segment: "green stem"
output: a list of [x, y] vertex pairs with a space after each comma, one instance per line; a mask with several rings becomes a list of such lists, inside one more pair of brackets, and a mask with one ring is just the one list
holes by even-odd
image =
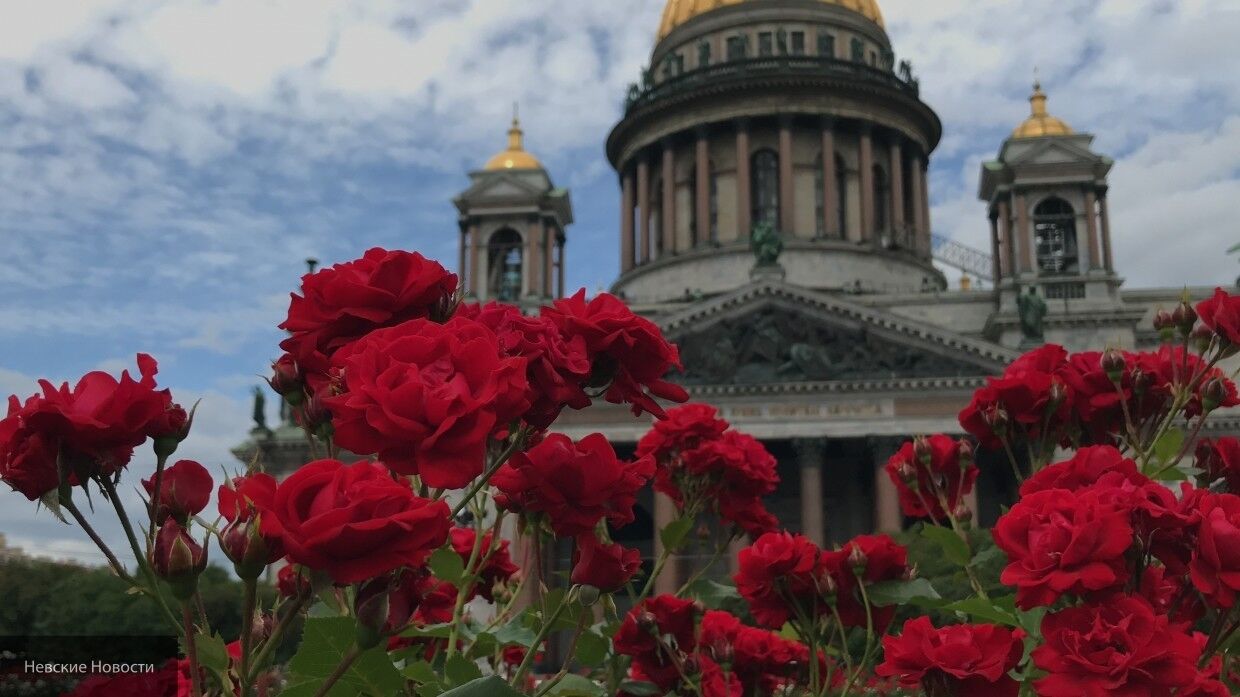
[[295, 618], [299, 615], [300, 611], [313, 595], [309, 593], [301, 593], [287, 609], [273, 630], [272, 634], [266, 639], [250, 664], [249, 673], [246, 674], [247, 683], [252, 683], [266, 660], [279, 644], [285, 632]]
[[[253, 639], [253, 624], [256, 607], [257, 585], [257, 578], [244, 579], [242, 615], [240, 666], [240, 675], [247, 676], [250, 672], [250, 656]], [[248, 697], [252, 686], [248, 680], [242, 686], [242, 697]]]
[[137, 585], [134, 580], [127, 572], [124, 567], [112, 551], [96, 532], [82, 513], [71, 500], [61, 501], [61, 507], [69, 511], [71, 515], [92, 541], [98, 547], [108, 560], [115, 573], [123, 580], [133, 586]]
[[161, 497], [162, 481], [168, 455], [157, 455], [157, 460], [153, 483], [153, 491], [149, 505], [149, 520], [146, 543], [148, 552], [152, 547], [154, 543], [155, 530], [160, 522], [156, 518]]
[[554, 688], [567, 674], [569, 669], [568, 664], [572, 661], [578, 642], [586, 627], [589, 616], [584, 610], [580, 615], [576, 630], [565, 653], [565, 663], [555, 676], [541, 685], [535, 695], [535, 697], [541, 697]]
[[713, 554], [705, 565], [696, 570], [682, 586], [677, 591], [675, 595], [680, 596], [684, 595], [693, 584], [707, 573], [720, 558], [725, 550], [729, 547], [734, 537], [729, 539], [717, 546]]
[[313, 697], [324, 697], [329, 693], [331, 689], [349, 669], [361, 654], [362, 652], [355, 643], [343, 655], [340, 662], [315, 693]]
[[464, 567], [463, 576], [457, 589], [452, 618], [452, 623], [449, 636], [446, 657], [451, 658], [456, 652], [456, 645], [459, 627], [464, 623], [462, 618], [468, 594], [476, 581], [476, 574], [474, 568], [480, 554], [484, 535], [482, 531], [481, 517], [475, 516], [475, 523], [474, 528], [475, 538], [470, 555]]
[[139, 569], [149, 585], [150, 591], [149, 595], [156, 600], [173, 626], [180, 629], [182, 623], [178, 620], [167, 603], [159, 589], [159, 582], [146, 556], [140, 548], [135, 534], [126, 512], [120, 500], [115, 487], [107, 477], [99, 476], [97, 480], [112, 504], [132, 549]]
[[863, 578], [858, 577], [858, 585], [866, 612], [866, 642], [861, 663], [850, 676], [840, 697], [846, 697], [855, 683], [866, 669], [871, 657], [872, 647], [874, 643], [874, 632], [872, 607], [867, 594]]
[[200, 680], [201, 679], [196, 648], [196, 639], [194, 633], [193, 613], [190, 602], [187, 600], [182, 602], [182, 617], [185, 635], [186, 652], [189, 665], [191, 689], [191, 697], [201, 697], [202, 691]]
[[509, 684], [516, 688], [529, 670], [540, 647], [553, 630], [553, 626], [562, 614], [570, 601], [566, 596], [559, 604], [552, 616], [544, 620], [535, 639], [527, 652]]
[[451, 517], [455, 518], [488, 483], [491, 478], [523, 444], [525, 439], [524, 432], [520, 432], [514, 438], [511, 444], [500, 453], [496, 460], [474, 483], [451, 512]]

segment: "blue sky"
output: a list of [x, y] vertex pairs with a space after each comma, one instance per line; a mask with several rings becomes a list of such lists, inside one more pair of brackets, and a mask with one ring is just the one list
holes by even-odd
[[[571, 188], [578, 222], [569, 231], [569, 286], [595, 288], [609, 284], [616, 270], [617, 191], [601, 147], [626, 90], [648, 57], [663, 0], [40, 0], [0, 0], [0, 384], [0, 394], [32, 392], [35, 378], [70, 379], [90, 369], [120, 370], [141, 349], [161, 360], [163, 380], [184, 403], [203, 398], [197, 430], [183, 450], [213, 468], [231, 464], [227, 451], [248, 429], [248, 392], [276, 354], [279, 322], [307, 255], [328, 263], [352, 258], [373, 245], [412, 248], [455, 265], [457, 233], [450, 198], [468, 185], [466, 174], [502, 147], [512, 102], [520, 101], [528, 147], [544, 160], [557, 184]], [[1116, 158], [1111, 197], [1117, 263], [1131, 286], [1230, 283], [1240, 268], [1221, 252], [1235, 239], [1236, 202], [1240, 197], [1240, 74], [1231, 69], [1232, 38], [1240, 33], [1240, 10], [1226, 0], [882, 0], [898, 56], [914, 61], [926, 100], [944, 118], [945, 138], [933, 161], [931, 191], [936, 230], [976, 246], [985, 246], [985, 212], [975, 197], [978, 169], [1025, 114], [1034, 65], [1051, 95], [1050, 110], [1080, 130], [1097, 133], [1096, 148]], [[0, 495], [0, 532], [32, 552], [94, 560], [69, 530], [5, 492]]]

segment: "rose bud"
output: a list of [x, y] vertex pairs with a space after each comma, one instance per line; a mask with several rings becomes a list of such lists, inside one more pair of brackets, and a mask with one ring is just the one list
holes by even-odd
[[207, 565], [207, 555], [205, 549], [191, 538], [187, 531], [173, 519], [167, 519], [161, 527], [156, 537], [149, 561], [156, 575], [168, 582], [175, 597], [183, 601], [192, 597], [196, 589], [198, 577]]
[[923, 436], [917, 436], [914, 440], [914, 454], [918, 463], [925, 467], [929, 467], [933, 459], [933, 450], [930, 445], [929, 440]]
[[833, 577], [829, 574], [824, 574], [821, 579], [821, 584], [824, 595], [832, 597], [838, 592], [838, 586]]
[[1182, 300], [1181, 302], [1172, 313], [1172, 319], [1174, 324], [1185, 337], [1189, 336], [1192, 332], [1198, 320], [1198, 315], [1190, 303], [1186, 300]]
[[356, 640], [358, 647], [364, 650], [377, 646], [381, 643], [386, 632], [389, 615], [389, 590], [392, 582], [387, 574], [360, 584], [357, 588], [354, 606], [357, 621]]
[[593, 587], [597, 591], [612, 592], [623, 587], [641, 569], [641, 556], [639, 550], [614, 543], [608, 544], [601, 543], [591, 533], [580, 537], [573, 558], [573, 566], [570, 576], [570, 582], [585, 587]]
[[906, 569], [905, 573], [903, 575], [903, 580], [908, 581], [912, 581], [919, 577], [918, 576], [919, 571], [918, 566], [915, 564], [910, 567]]
[[696, 656], [687, 656], [682, 663], [682, 669], [685, 676], [693, 676], [698, 674], [700, 670], [700, 664]]
[[1006, 434], [1009, 422], [1007, 411], [997, 406], [987, 411], [982, 415], [987, 424], [996, 435], [1002, 436]]
[[957, 505], [953, 512], [954, 519], [962, 523], [966, 523], [972, 520], [973, 514], [972, 510], [965, 504], [962, 503]]
[[321, 436], [329, 436], [322, 430], [331, 428], [331, 415], [322, 400], [334, 396], [330, 388], [323, 388], [312, 395], [305, 403], [300, 415], [300, 425], [311, 432]]
[[1206, 381], [1201, 389], [1202, 397], [1202, 407], [1204, 412], [1210, 412], [1214, 410], [1227, 399], [1228, 395], [1225, 379], [1217, 376]]
[[720, 664], [726, 668], [732, 664], [735, 659], [735, 651], [731, 643], [723, 642], [712, 647], [711, 650], [716, 662]]
[[695, 600], [693, 603], [694, 612], [698, 615], [703, 615], [708, 609], [705, 605], [701, 600]]
[[848, 560], [853, 569], [856, 574], [861, 575], [864, 571], [867, 565], [868, 561], [867, 557], [858, 545], [854, 545], [848, 556]]
[[601, 594], [600, 589], [591, 585], [578, 586], [578, 599], [583, 607], [591, 607], [600, 600]]
[[1152, 376], [1148, 373], [1140, 368], [1134, 368], [1131, 373], [1132, 388], [1134, 395], [1139, 396], [1146, 394], [1149, 390], [1152, 384]]
[[657, 618], [654, 614], [649, 611], [642, 611], [635, 617], [637, 626], [647, 633], [657, 633], [659, 629]]
[[275, 619], [272, 614], [260, 611], [256, 613], [252, 623], [251, 636], [251, 646], [257, 646], [271, 636], [275, 626]]
[[1122, 380], [1124, 371], [1126, 367], [1126, 362], [1123, 355], [1120, 351], [1113, 349], [1107, 349], [1103, 354], [1101, 358], [1101, 367], [1113, 384], [1119, 385]]
[[975, 450], [973, 444], [967, 440], [960, 440], [958, 443], [958, 455], [961, 468], [964, 470], [968, 469], [975, 464]]
[[292, 564], [287, 564], [281, 567], [277, 575], [277, 589], [280, 595], [286, 598], [296, 598], [311, 591], [311, 584], [309, 578], [301, 572], [299, 566]]
[[1163, 332], [1169, 329], [1174, 329], [1176, 325], [1171, 313], [1160, 308], [1155, 314], [1153, 318], [1153, 327], [1156, 331]]
[[262, 574], [268, 565], [280, 559], [283, 555], [283, 549], [278, 538], [267, 539], [260, 532], [258, 520], [256, 518], [249, 520], [237, 520], [227, 525], [220, 534], [220, 546], [225, 555], [233, 562], [235, 571], [240, 579], [247, 580], [255, 579]]
[[152, 520], [161, 521], [171, 518], [183, 524], [187, 522], [190, 516], [196, 515], [204, 509], [209, 501], [214, 482], [208, 471], [198, 462], [190, 460], [181, 460], [165, 470], [160, 479], [160, 491], [156, 495], [155, 488], [155, 477], [141, 481], [151, 500], [151, 505], [159, 504]]
[[902, 462], [897, 469], [897, 473], [904, 482], [911, 487], [917, 484], [918, 477], [916, 469], [909, 462]]
[[151, 425], [147, 435], [153, 439], [153, 445], [156, 456], [162, 459], [166, 459], [174, 453], [180, 443], [188, 437], [193, 418], [192, 413], [187, 413], [180, 404], [171, 404]]
[[1214, 332], [1203, 324], [1197, 326], [1190, 335], [1189, 340], [1198, 353], [1205, 353], [1211, 345], [1215, 337]]
[[1065, 386], [1057, 380], [1053, 381], [1049, 389], [1049, 397], [1047, 407], [1047, 412], [1050, 413], [1056, 410], [1063, 404], [1067, 397], [1067, 391]]
[[290, 354], [286, 354], [272, 365], [272, 377], [267, 380], [270, 387], [286, 401], [290, 406], [295, 407], [300, 405], [304, 399], [304, 381], [296, 361]]

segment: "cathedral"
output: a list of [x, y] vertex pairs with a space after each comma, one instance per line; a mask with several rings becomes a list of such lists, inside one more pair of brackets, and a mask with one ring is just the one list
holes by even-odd
[[[933, 233], [927, 167], [942, 136], [942, 122], [921, 96], [910, 62], [898, 59], [876, 0], [667, 0], [647, 68], [628, 90], [622, 117], [604, 140], [620, 193], [617, 249], [621, 260], [611, 289], [679, 345], [692, 400], [713, 404], [735, 427], [761, 439], [780, 462], [781, 486], [767, 504], [784, 526], [826, 545], [865, 532], [898, 530], [904, 525], [895, 488], [880, 468], [910, 434], [961, 433], [956, 416], [974, 390], [1024, 350], [1049, 341], [1074, 350], [1155, 347], [1152, 314], [1177, 303], [1184, 289], [1126, 289], [1112, 256], [1125, 231], [1113, 231], [1107, 202], [1111, 158], [1092, 149], [1092, 137], [1053, 115], [1041, 85], [1030, 96], [1030, 112], [979, 171], [978, 225], [989, 225], [989, 250], [969, 249]], [[529, 149], [515, 118], [504, 150], [490, 159], [455, 200], [460, 226], [459, 269], [469, 300], [510, 302], [532, 310], [562, 295], [573, 219], [571, 199]], [[631, 450], [650, 425], [619, 406], [601, 404], [580, 412], [566, 411], [555, 427], [575, 438], [602, 431], [623, 452]], [[258, 429], [235, 453], [247, 462], [257, 451], [273, 470], [305, 462], [304, 440], [287, 422], [274, 430]], [[653, 557], [660, 545], [654, 531], [674, 517], [672, 502], [647, 490], [638, 523], [623, 530], [619, 540]], [[982, 467], [985, 474], [970, 503], [983, 524], [993, 522], [1012, 485], [1007, 467]], [[960, 287], [951, 288], [936, 262], [966, 272]], [[1235, 419], [1220, 418], [1210, 429], [1240, 431]], [[676, 568], [658, 582], [675, 589]], [[1189, 288], [1194, 299], [1207, 296], [1211, 288]], [[681, 577], [694, 559], [678, 559]]]

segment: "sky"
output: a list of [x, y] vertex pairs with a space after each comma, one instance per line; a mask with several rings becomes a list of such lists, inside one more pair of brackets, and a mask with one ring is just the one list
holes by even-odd
[[[70, 381], [87, 371], [133, 369], [135, 352], [149, 352], [161, 362], [160, 380], [185, 405], [202, 399], [194, 432], [177, 455], [198, 459], [216, 473], [239, 466], [227, 452], [250, 428], [250, 392], [278, 353], [279, 323], [308, 256], [329, 264], [354, 258], [371, 246], [414, 249], [454, 267], [458, 234], [450, 198], [468, 186], [467, 174], [503, 147], [513, 102], [520, 102], [527, 146], [573, 196], [577, 223], [568, 230], [568, 287], [605, 288], [618, 271], [618, 191], [602, 150], [606, 133], [619, 118], [625, 90], [647, 62], [664, 0], [0, 0], [0, 395], [33, 393], [37, 377]], [[969, 245], [988, 249], [985, 208], [976, 198], [979, 169], [1025, 115], [1035, 67], [1050, 97], [1050, 109], [1078, 130], [1096, 134], [1095, 149], [1114, 158], [1110, 198], [1116, 262], [1129, 287], [1231, 284], [1240, 269], [1224, 252], [1236, 239], [1236, 202], [1240, 200], [1240, 74], [1229, 59], [1240, 31], [1240, 5], [1231, 0], [881, 0], [898, 58], [913, 61], [924, 98], [944, 120], [944, 138], [931, 162], [931, 193], [934, 230]], [[100, 563], [80, 534], [11, 492], [0, 493], [0, 533], [29, 553]], [[100, 510], [98, 526], [115, 543], [120, 533]], [[154, 459], [143, 450], [131, 467], [145, 475]]]

